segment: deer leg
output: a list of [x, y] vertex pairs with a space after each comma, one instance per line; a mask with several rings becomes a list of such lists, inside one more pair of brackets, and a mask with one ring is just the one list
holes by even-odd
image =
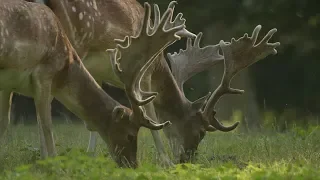
[[88, 131], [89, 129], [90, 135], [89, 140], [87, 148], [87, 152], [92, 153], [96, 152], [95, 151], [96, 146], [97, 142], [97, 139], [98, 135], [97, 130], [92, 123], [84, 121], [85, 126]]
[[95, 131], [90, 131], [89, 144], [88, 142], [87, 152], [94, 153], [96, 148], [98, 133]]
[[174, 161], [175, 163], [179, 163], [179, 160], [183, 150], [181, 143], [181, 141], [179, 141], [175, 138], [173, 137], [168, 139], [171, 139], [169, 140], [170, 148], [172, 151], [174, 157]]
[[52, 157], [56, 155], [55, 143], [54, 141], [52, 128], [51, 109], [51, 103], [53, 98], [51, 95], [51, 84], [40, 80], [36, 80], [35, 83], [36, 87], [35, 88], [35, 94], [34, 98], [37, 115], [37, 120], [39, 128], [40, 136], [41, 150], [40, 148], [42, 158], [47, 158], [45, 157], [50, 156]]
[[2, 138], [6, 131], [9, 125], [10, 121], [10, 113], [12, 97], [12, 93], [9, 91], [1, 91], [0, 94], [0, 139]]
[[176, 133], [174, 129], [175, 128], [169, 127], [165, 129], [164, 128], [164, 132], [166, 136], [169, 141], [169, 147], [173, 155], [173, 161], [174, 163], [178, 163], [179, 161], [182, 150], [183, 150], [182, 145], [183, 140], [178, 138], [179, 137]]
[[[159, 131], [154, 130], [150, 130], [151, 133], [157, 150], [159, 154], [161, 162], [167, 166], [173, 166], [174, 164], [172, 163], [165, 150], [165, 148], [160, 136]], [[141, 84], [145, 90], [151, 91], [151, 74], [153, 71], [153, 69], [151, 67], [147, 72], [145, 73], [150, 75], [145, 75], [144, 79], [142, 79]], [[144, 106], [144, 107], [148, 116], [152, 119], [157, 122], [159, 121], [156, 114], [153, 103], [149, 103], [145, 105]]]
[[[151, 130], [150, 129], [155, 145], [157, 150], [159, 154], [161, 160], [163, 164], [165, 164], [167, 166], [173, 166], [174, 164], [172, 163], [165, 150], [165, 148], [162, 141], [160, 136], [159, 131]], [[155, 113], [153, 105], [150, 103], [144, 106], [146, 110], [149, 117], [154, 120], [157, 120], [157, 117]]]
[[166, 165], [168, 166], [172, 166], [174, 165], [171, 161], [167, 154], [166, 153], [165, 148], [161, 140], [159, 132], [154, 130], [151, 130], [151, 132], [153, 139], [155, 143], [155, 145], [160, 156], [161, 161]]
[[38, 130], [40, 141], [40, 156], [43, 160], [44, 159], [48, 156], [48, 153], [45, 140], [44, 133], [41, 123], [38, 122], [40, 122], [39, 118], [40, 120], [38, 113], [37, 114]]

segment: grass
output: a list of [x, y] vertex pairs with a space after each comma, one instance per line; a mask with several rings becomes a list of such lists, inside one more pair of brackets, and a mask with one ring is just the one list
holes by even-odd
[[307, 129], [296, 128], [284, 133], [278, 133], [274, 131], [259, 133], [241, 133], [236, 131], [227, 133], [217, 132], [207, 134], [207, 135], [200, 145], [198, 160], [193, 164], [183, 164], [170, 168], [163, 168], [159, 166], [159, 159], [152, 138], [151, 133], [145, 129], [141, 129], [139, 136], [139, 142], [138, 157], [141, 165], [137, 170], [116, 168], [115, 163], [108, 157], [104, 142], [100, 138], [98, 142], [97, 153], [95, 157], [88, 156], [85, 152], [87, 146], [89, 135], [82, 124], [56, 124], [54, 128], [57, 149], [60, 156], [51, 159], [43, 160], [39, 160], [39, 142], [37, 126], [35, 125], [28, 126], [22, 125], [11, 127], [5, 138], [1, 141], [0, 148], [0, 179], [174, 179], [278, 179], [320, 179], [320, 128], [314, 126]]

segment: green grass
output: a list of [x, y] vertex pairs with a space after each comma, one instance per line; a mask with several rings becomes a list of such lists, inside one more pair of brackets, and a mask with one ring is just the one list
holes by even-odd
[[150, 132], [145, 129], [141, 129], [139, 136], [139, 142], [138, 157], [141, 165], [137, 170], [116, 168], [115, 163], [108, 157], [104, 142], [100, 138], [98, 142], [97, 153], [95, 157], [88, 156], [85, 152], [87, 146], [89, 135], [82, 124], [63, 124], [54, 126], [54, 130], [57, 147], [60, 156], [52, 159], [39, 160], [39, 153], [38, 149], [39, 143], [37, 125], [29, 126], [19, 125], [15, 127], [11, 127], [6, 136], [1, 142], [0, 147], [0, 179], [177, 179], [280, 179], [320, 179], [320, 128], [316, 127], [312, 127], [306, 130], [297, 128], [285, 133], [270, 132], [258, 133], [248, 133], [244, 134], [236, 131], [227, 133], [218, 132], [210, 133], [207, 135], [200, 145], [198, 160], [193, 164], [184, 164], [169, 168], [164, 168], [159, 165], [160, 161], [157, 154]]

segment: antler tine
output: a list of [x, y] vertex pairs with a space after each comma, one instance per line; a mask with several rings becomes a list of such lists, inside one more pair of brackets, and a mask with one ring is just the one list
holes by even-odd
[[[146, 112], [144, 108], [140, 106], [133, 106], [133, 116], [131, 116], [131, 121], [135, 121], [134, 120], [136, 116], [138, 117], [142, 117], [143, 121], [141, 122], [139, 122], [141, 126], [154, 130], [158, 130], [162, 129], [167, 126], [173, 124], [169, 121], [167, 121], [163, 123], [157, 123], [151, 119], [151, 118], [146, 115]], [[138, 119], [140, 118], [136, 118]]]
[[176, 4], [178, 4], [178, 2], [176, 1], [171, 1], [168, 6], [168, 10], [170, 8], [174, 10]]
[[127, 47], [131, 44], [131, 38], [130, 40], [129, 36], [125, 36], [125, 38], [121, 40], [122, 39], [116, 39], [113, 41], [119, 45], [117, 46], [119, 46], [123, 49]]
[[204, 33], [200, 32], [199, 33], [196, 37], [195, 41], [194, 42], [194, 47], [199, 48], [200, 48], [200, 42], [203, 34]]
[[119, 60], [121, 58], [121, 54], [119, 58], [118, 56], [118, 49], [108, 49], [105, 51], [109, 54], [112, 67], [113, 71], [118, 75], [123, 71], [120, 69], [120, 65]]
[[185, 27], [184, 23], [165, 30], [164, 27], [172, 18], [173, 12], [169, 7], [160, 19], [160, 10], [157, 5], [152, 6], [155, 13], [155, 22], [153, 27], [151, 29], [150, 24], [151, 6], [148, 2], [144, 3], [145, 13], [142, 27], [136, 37], [131, 36], [126, 37], [125, 40], [115, 40], [123, 44], [127, 43], [127, 45], [117, 45], [115, 50], [107, 50], [110, 54], [110, 59], [117, 74], [125, 86], [125, 90], [127, 94], [131, 104], [133, 112], [132, 117], [142, 117], [133, 119], [144, 119], [139, 123], [143, 126], [153, 129], [160, 129], [169, 124], [169, 121], [161, 124], [156, 124], [145, 114], [145, 110], [142, 106], [152, 101], [156, 97], [157, 93], [155, 92], [146, 92], [141, 89], [140, 82], [144, 74], [151, 65], [157, 58], [156, 57], [167, 47], [181, 37], [175, 35], [177, 31], [179, 31]]
[[230, 88], [231, 79], [239, 72], [247, 67], [271, 54], [275, 54], [278, 52], [274, 49], [281, 44], [279, 42], [273, 43], [268, 43], [268, 42], [277, 30], [275, 28], [269, 31], [265, 37], [256, 45], [256, 41], [260, 30], [262, 25], [258, 25], [254, 30], [250, 38], [247, 33], [242, 37], [237, 40], [233, 38], [231, 39], [231, 43], [221, 40], [219, 43], [224, 56], [224, 72], [222, 80], [219, 86], [211, 96], [208, 101], [203, 111], [202, 110], [203, 119], [208, 126], [208, 130], [214, 128], [223, 131], [230, 131], [234, 129], [238, 126], [239, 122], [237, 122], [230, 127], [226, 127], [221, 124], [214, 116], [215, 114], [214, 107], [221, 97], [226, 94], [241, 94], [245, 92], [242, 90]]
[[[187, 21], [183, 18], [183, 14], [182, 13], [178, 13], [178, 14], [174, 20], [172, 24], [170, 19], [170, 23], [168, 23], [165, 27], [165, 29], [169, 29], [175, 26], [181, 25], [186, 23], [184, 22]], [[194, 38], [197, 36], [193, 33], [189, 31], [185, 28], [183, 28], [183, 29], [177, 32], [176, 35], [181, 37]], [[171, 1], [169, 4], [167, 9], [172, 9], [174, 12], [175, 5], [179, 3], [176, 1]]]
[[160, 10], [158, 5], [156, 4], [154, 4], [154, 21], [152, 29], [150, 26], [149, 31], [150, 33], [155, 27], [159, 26], [160, 20], [160, 18], [161, 14], [160, 16]]
[[202, 36], [202, 31], [196, 37], [192, 45], [192, 39], [190, 38], [187, 39], [186, 48], [185, 50], [180, 50], [180, 52], [172, 54], [168, 53], [167, 56], [169, 60], [171, 65], [172, 73], [179, 87], [183, 92], [183, 84], [190, 78], [198, 73], [209, 69], [218, 63], [223, 62], [223, 56], [219, 54], [219, 49], [220, 49], [219, 45], [212, 45], [206, 46], [202, 48], [200, 47], [200, 43]]
[[138, 36], [136, 37], [138, 37], [142, 34], [144, 34], [142, 33], [148, 34], [150, 27], [150, 20], [151, 12], [151, 8], [149, 3], [145, 2], [144, 5], [145, 13], [144, 15], [142, 27]]

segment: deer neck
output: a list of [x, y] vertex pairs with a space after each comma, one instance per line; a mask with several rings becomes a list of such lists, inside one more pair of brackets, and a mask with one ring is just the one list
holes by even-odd
[[156, 109], [162, 109], [168, 112], [173, 111], [171, 112], [175, 112], [178, 116], [179, 114], [182, 116], [184, 112], [184, 108], [187, 104], [189, 102], [185, 97], [183, 93], [179, 88], [176, 82], [164, 57], [163, 53], [162, 53], [157, 57], [161, 59], [155, 61], [155, 63], [152, 70], [151, 81], [151, 86], [153, 91], [158, 92], [158, 95], [154, 102]]
[[110, 121], [112, 116], [112, 112], [115, 106], [120, 105], [117, 101], [113, 100], [109, 95], [105, 93], [101, 87], [97, 84], [93, 78], [88, 72], [80, 61], [74, 61], [67, 66], [60, 74], [55, 77], [55, 81], [54, 94], [58, 101], [65, 105], [68, 109], [77, 115], [78, 117], [86, 122], [86, 124], [91, 124], [95, 127], [107, 127], [108, 121]]

